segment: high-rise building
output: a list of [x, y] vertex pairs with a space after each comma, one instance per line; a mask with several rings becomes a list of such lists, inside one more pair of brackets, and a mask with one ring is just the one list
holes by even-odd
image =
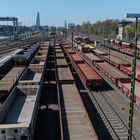
[[36, 29], [39, 30], [40, 24], [40, 14], [41, 13], [37, 12], [36, 21]]

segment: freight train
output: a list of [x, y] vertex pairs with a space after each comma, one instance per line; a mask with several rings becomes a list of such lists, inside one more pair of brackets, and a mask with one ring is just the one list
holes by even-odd
[[[4, 89], [9, 94], [8, 96], [0, 108], [0, 140], [32, 140], [34, 132], [34, 130], [36, 122], [38, 108], [41, 92], [42, 83], [44, 75], [48, 49], [48, 44], [45, 48], [43, 44], [40, 50], [46, 52], [45, 57], [44, 54], [38, 56], [37, 52], [35, 54], [36, 48], [34, 50], [34, 57], [28, 67], [24, 67], [24, 68], [21, 66], [15, 67], [9, 72], [7, 76], [5, 76], [3, 81], [1, 80], [0, 84], [4, 84], [4, 82], [6, 86], [5, 87], [4, 85], [2, 90], [0, 88], [0, 93], [4, 93], [2, 92]], [[16, 86], [13, 82], [13, 77], [15, 78], [18, 73], [18, 79], [16, 79]], [[10, 81], [10, 85], [5, 83], [9, 83]], [[8, 90], [10, 86], [11, 90]]]
[[15, 55], [14, 56], [13, 58], [16, 65], [23, 65], [27, 63], [28, 61], [26, 60], [31, 60], [29, 59], [33, 56], [33, 52], [34, 54], [39, 47], [39, 44], [37, 43], [35, 44], [34, 44], [30, 46], [24, 47], [23, 50]]
[[[99, 41], [95, 42], [98, 44], [99, 42], [99, 44], [108, 46], [109, 42], [110, 44], [110, 49], [112, 49], [122, 53], [126, 54], [130, 56], [133, 56], [133, 52], [134, 48], [135, 45], [132, 43], [125, 42], [120, 40], [116, 40], [108, 39], [104, 38], [106, 39], [103, 39], [103, 41]], [[81, 44], [82, 42], [88, 44], [92, 44], [94, 43], [89, 37], [77, 36], [79, 37], [75, 37], [77, 38], [75, 39], [77, 43], [77, 40], [80, 41]], [[137, 48], [137, 58], [139, 58], [140, 60], [140, 46], [138, 43]]]
[[[132, 69], [131, 64], [130, 64], [127, 62], [116, 57], [112, 56], [110, 60], [109, 59], [107, 55], [103, 55], [101, 52], [95, 51], [96, 52], [88, 53], [82, 53], [82, 54], [86, 60], [95, 66], [99, 71], [110, 79], [117, 87], [121, 89], [121, 90], [126, 96], [130, 97], [131, 93], [131, 81]], [[137, 105], [140, 106], [140, 93], [139, 95], [140, 87], [140, 73], [139, 71], [140, 69], [137, 65], [136, 69], [136, 73], [135, 90], [135, 100]]]
[[95, 89], [99, 89], [97, 88], [101, 85], [102, 81], [102, 78], [94, 71], [92, 67], [87, 64], [82, 57], [73, 50], [71, 48], [71, 52], [69, 47], [68, 49], [65, 44], [63, 47], [66, 53], [69, 57], [71, 61], [71, 62], [80, 78], [84, 84], [90, 88]]
[[[59, 58], [58, 55], [62, 53], [64, 56], [64, 52], [62, 52], [62, 50], [59, 46], [55, 46], [56, 62], [57, 71], [58, 75], [59, 93], [60, 98], [59, 99], [59, 107], [61, 107], [60, 112], [62, 117], [60, 117], [60, 120], [62, 120], [62, 130], [63, 134], [62, 139], [77, 139], [75, 140], [81, 139], [83, 138], [88, 140], [90, 139], [94, 140], [98, 140], [98, 138], [93, 126], [92, 125], [89, 117], [84, 106], [79, 92], [74, 80], [74, 78], [68, 64], [66, 59], [67, 57], [66, 56]], [[77, 54], [70, 51], [67, 53], [69, 53], [74, 57], [75, 57], [76, 59]], [[77, 58], [76, 61], [80, 62], [83, 60], [78, 61]], [[79, 112], [80, 110], [80, 114]]]

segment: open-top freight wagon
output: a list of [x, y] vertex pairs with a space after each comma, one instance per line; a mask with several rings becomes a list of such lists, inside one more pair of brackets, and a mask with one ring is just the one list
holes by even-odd
[[[129, 66], [121, 65], [120, 70], [124, 72], [130, 76], [132, 75], [132, 69], [131, 65]], [[136, 69], [136, 78], [139, 82], [140, 80], [140, 67], [137, 66]]]
[[102, 78], [94, 71], [92, 67], [88, 65], [80, 55], [75, 52], [75, 54], [72, 54], [68, 52], [70, 51], [66, 51], [68, 50], [64, 48], [64, 49], [66, 52], [66, 53], [69, 57], [72, 63], [72, 64], [74, 67], [81, 80], [82, 80], [84, 84], [91, 88], [95, 88], [94, 89], [99, 86], [100, 86], [102, 82]]

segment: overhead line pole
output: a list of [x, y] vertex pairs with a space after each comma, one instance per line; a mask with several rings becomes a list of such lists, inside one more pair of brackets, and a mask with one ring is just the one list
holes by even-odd
[[131, 86], [131, 90], [130, 103], [129, 118], [129, 124], [128, 128], [129, 126], [128, 133], [128, 140], [132, 140], [133, 132], [133, 120], [134, 110], [135, 94], [135, 85], [136, 69], [136, 65], [137, 49], [137, 30], [138, 22], [138, 18], [140, 18], [140, 14], [127, 14], [126, 17], [129, 18], [134, 18], [136, 19], [135, 28], [135, 46], [133, 54], [133, 58], [132, 71]]

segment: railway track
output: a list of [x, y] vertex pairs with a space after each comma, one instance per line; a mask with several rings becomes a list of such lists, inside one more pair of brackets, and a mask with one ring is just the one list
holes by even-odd
[[[104, 122], [106, 126], [110, 132], [111, 136], [112, 134], [113, 139], [124, 140], [126, 139], [127, 140], [128, 130], [127, 123], [128, 125], [128, 120], [126, 119], [128, 114], [127, 110], [124, 111], [126, 112], [122, 112], [122, 110], [117, 106], [116, 105], [113, 100], [115, 100], [115, 98], [110, 98], [110, 97], [106, 95], [111, 93], [116, 94], [116, 90], [114, 89], [110, 90], [110, 91], [106, 89], [107, 90], [103, 89], [105, 91], [101, 91], [95, 92], [97, 91], [92, 91], [88, 89], [86, 89], [90, 92], [88, 93], [91, 99], [96, 107], [96, 108], [103, 119]], [[133, 135], [133, 140], [135, 140], [140, 136]], [[132, 133], [138, 134], [137, 130], [134, 127], [134, 132]], [[99, 74], [106, 79], [101, 73]], [[89, 63], [91, 62], [87, 62], [91, 65], [93, 65]], [[102, 86], [106, 87], [105, 85]], [[96, 70], [96, 69], [97, 68], [93, 69]]]
[[20, 41], [11, 43], [8, 45], [5, 44], [5, 45], [0, 46], [0, 57], [2, 57], [2, 56], [11, 52], [17, 49], [19, 49], [31, 44], [32, 43], [36, 40], [32, 38], [33, 39], [26, 40], [26, 42], [24, 41]]
[[[123, 59], [129, 62], [130, 63], [132, 63], [133, 56], [128, 56], [130, 55], [124, 54], [122, 53], [111, 49], [110, 53], [112, 53], [110, 54], [118, 57], [119, 55], [119, 58]], [[103, 51], [108, 53], [108, 49], [107, 51], [103, 46], [97, 48]], [[137, 65], [140, 66], [140, 61], [138, 58], [137, 61]]]
[[[128, 129], [124, 122], [123, 121], [119, 116], [113, 107], [109, 102], [104, 95], [104, 92], [99, 92], [101, 91], [97, 92], [91, 91], [93, 97], [98, 105], [100, 110], [99, 112], [102, 111], [101, 116], [104, 115], [105, 121], [106, 119], [105, 123], [108, 128], [109, 129], [111, 134], [113, 138], [114, 139], [123, 140], [127, 140], [128, 136]], [[133, 140], [137, 140], [136, 139], [133, 135]], [[109, 124], [110, 126], [107, 125]]]
[[9, 53], [17, 49], [19, 47], [15, 46], [6, 46], [1, 48], [0, 46], [0, 54], [1, 56], [7, 53]]
[[[115, 93], [115, 89], [110, 90], [106, 89], [100, 89], [100, 91], [95, 91], [89, 90], [86, 86], [85, 88], [87, 89], [88, 93], [89, 96], [95, 106], [109, 131], [113, 139], [118, 140], [127, 140], [128, 138], [128, 130], [127, 123], [128, 125], [128, 120], [126, 120], [128, 112], [127, 113], [128, 109], [123, 112], [121, 107], [120, 109], [113, 100], [112, 102], [112, 98], [111, 98], [106, 94], [111, 94], [112, 91], [114, 95]], [[133, 140], [135, 140], [139, 137], [136, 135], [134, 137], [133, 135]], [[134, 129], [134, 133], [136, 134], [137, 133]], [[101, 86], [106, 87], [105, 85], [103, 86], [103, 85]], [[113, 99], [114, 101], [115, 99], [115, 98]], [[91, 63], [90, 65], [92, 65]]]
[[[118, 113], [118, 111], [122, 111], [118, 108], [116, 112], [116, 110], [109, 100], [111, 100], [104, 94], [109, 91], [95, 91], [91, 90], [84, 85], [85, 88], [92, 102], [97, 110], [103, 121], [109, 132], [112, 137], [113, 140], [127, 140], [128, 138], [128, 131], [127, 124], [125, 124], [125, 123]], [[135, 136], [133, 136], [132, 140], [136, 140]], [[110, 92], [112, 92], [111, 90]]]
[[7, 48], [9, 49], [1, 50], [0, 52], [0, 56], [4, 56], [2, 55], [7, 54], [17, 49], [18, 48]]

